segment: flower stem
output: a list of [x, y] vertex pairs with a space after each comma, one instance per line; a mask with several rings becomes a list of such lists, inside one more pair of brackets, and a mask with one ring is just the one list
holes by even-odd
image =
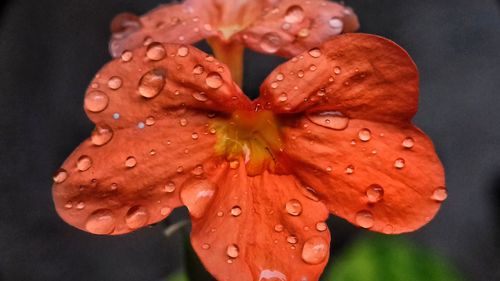
[[228, 66], [231, 72], [232, 78], [241, 88], [243, 83], [243, 64], [244, 46], [242, 43], [235, 40], [229, 41], [224, 41], [214, 37], [207, 40], [213, 51], [216, 58]]

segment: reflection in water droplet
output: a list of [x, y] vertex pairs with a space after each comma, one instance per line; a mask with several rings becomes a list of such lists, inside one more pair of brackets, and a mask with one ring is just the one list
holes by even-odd
[[327, 230], [327, 224], [324, 222], [318, 222], [316, 225], [316, 230], [322, 232]]
[[302, 205], [299, 200], [295, 199], [291, 199], [293, 200], [290, 200], [286, 203], [285, 208], [288, 213], [293, 216], [297, 216], [301, 214], [302, 212]]
[[111, 140], [113, 136], [113, 132], [111, 128], [108, 126], [104, 124], [100, 125], [97, 125], [91, 135], [91, 140], [92, 144], [97, 146], [101, 146], [107, 143]]
[[[287, 281], [287, 279], [286, 275], [281, 272], [276, 270], [265, 269], [260, 272], [259, 281], [267, 281], [265, 280], [272, 281]], [[301, 281], [309, 281], [306, 279], [301, 279]]]
[[168, 193], [171, 193], [175, 191], [176, 187], [175, 183], [173, 181], [170, 181], [164, 186], [163, 190]]
[[178, 48], [177, 55], [181, 57], [186, 57], [189, 53], [189, 48], [187, 46], [183, 45]]
[[442, 202], [447, 199], [448, 196], [447, 191], [445, 187], [437, 187], [439, 188], [435, 189], [431, 197], [431, 199], [436, 200], [434, 201]]
[[366, 191], [366, 195], [369, 203], [376, 203], [380, 201], [383, 197], [384, 193], [384, 191], [383, 187], [377, 184], [373, 184], [369, 186]]
[[77, 169], [80, 171], [85, 171], [89, 169], [92, 165], [92, 161], [91, 158], [85, 155], [82, 155], [77, 161]]
[[242, 211], [240, 207], [238, 206], [234, 206], [231, 210], [231, 214], [232, 216], [237, 217], [241, 215]]
[[85, 225], [86, 230], [92, 233], [97, 234], [108, 234], [112, 233], [115, 227], [115, 223], [116, 219], [112, 211], [108, 209], [100, 209], [93, 212], [88, 218]]
[[237, 258], [239, 254], [239, 250], [238, 246], [234, 244], [230, 244], [227, 248], [226, 253], [230, 258]]
[[297, 237], [293, 235], [291, 235], [286, 238], [286, 239], [288, 243], [292, 244], [296, 244], [298, 241]]
[[148, 45], [146, 55], [150, 60], [157, 61], [161, 60], [165, 57], [166, 53], [166, 51], [164, 47], [161, 43], [155, 42]]
[[150, 116], [146, 118], [145, 123], [147, 126], [151, 126], [155, 124], [156, 121], [154, 117], [152, 116]]
[[208, 74], [206, 78], [206, 82], [207, 86], [213, 89], [216, 89], [222, 86], [223, 82], [222, 76], [218, 73], [216, 72], [212, 72]]
[[309, 264], [318, 264], [324, 261], [328, 255], [329, 251], [328, 242], [322, 237], [317, 236], [309, 239], [304, 243], [302, 251], [302, 257], [303, 261]]
[[299, 23], [303, 21], [304, 19], [304, 11], [301, 7], [297, 5], [292, 5], [294, 6], [290, 6], [286, 11], [284, 19], [286, 23]]
[[86, 94], [84, 101], [84, 105], [87, 110], [91, 112], [100, 112], [104, 110], [108, 106], [109, 100], [108, 96], [104, 93], [100, 91], [91, 91]]
[[146, 98], [152, 98], [156, 96], [161, 92], [165, 85], [165, 80], [166, 72], [162, 69], [153, 69], [143, 75], [139, 83], [138, 91], [140, 95]]
[[172, 208], [165, 206], [166, 207], [162, 207], [160, 210], [160, 214], [163, 216], [167, 216], [172, 212]]
[[136, 166], [137, 162], [136, 158], [132, 156], [130, 156], [126, 159], [125, 164], [125, 166], [128, 168], [132, 168]]
[[348, 127], [349, 122], [349, 118], [345, 116], [340, 112], [336, 111], [324, 111], [322, 112], [318, 112], [307, 114], [308, 119], [312, 122], [317, 125], [336, 130], [342, 130]]
[[83, 202], [81, 201], [77, 203], [76, 208], [76, 209], [81, 210], [83, 210], [86, 206], [87, 205]]
[[130, 208], [126, 215], [125, 220], [126, 223], [128, 227], [132, 229], [136, 229], [146, 225], [149, 219], [149, 214], [146, 208], [145, 208], [141, 206], [135, 206], [131, 208]]
[[123, 62], [127, 62], [131, 61], [133, 57], [133, 53], [129, 51], [124, 51], [121, 55], [121, 59]]
[[277, 224], [276, 226], [275, 224], [274, 230], [277, 232], [282, 232], [284, 228], [285, 227], [281, 224]]
[[61, 183], [65, 181], [67, 179], [68, 175], [67, 171], [61, 168], [62, 169], [59, 169], [54, 173], [53, 178], [54, 183]]
[[331, 29], [332, 27], [333, 31], [333, 32], [338, 34], [342, 32], [343, 28], [343, 24], [342, 20], [336, 17], [334, 17], [330, 19], [328, 23]]
[[402, 145], [404, 148], [409, 149], [413, 148], [414, 144], [414, 139], [410, 137], [408, 137], [403, 140]]
[[398, 169], [401, 169], [405, 167], [405, 160], [401, 158], [397, 158], [399, 159], [396, 159], [394, 163], [394, 167]]
[[333, 70], [335, 74], [339, 75], [341, 72], [341, 68], [337, 66], [333, 68]]
[[311, 57], [315, 58], [319, 58], [321, 55], [321, 50], [318, 48], [314, 48], [308, 51], [308, 52]]
[[271, 32], [264, 34], [261, 40], [260, 45], [260, 46], [264, 52], [270, 53], [274, 53], [279, 50], [282, 44], [282, 40], [280, 36], [276, 33], [274, 32]]
[[202, 65], [198, 64], [194, 66], [192, 73], [195, 75], [200, 75], [204, 73], [204, 67]]
[[370, 140], [371, 138], [371, 131], [365, 127], [358, 132], [358, 136], [361, 141], [366, 142]]
[[366, 210], [362, 210], [357, 213], [355, 217], [355, 220], [358, 225], [363, 228], [371, 228], [374, 224], [374, 220], [373, 216], [371, 212]]
[[115, 90], [119, 89], [122, 85], [123, 82], [121, 78], [117, 76], [114, 76], [109, 79], [107, 84], [109, 89]]
[[201, 102], [204, 102], [208, 100], [208, 98], [206, 94], [207, 93], [201, 92], [196, 92], [192, 94], [193, 98], [195, 98], [197, 100]]
[[353, 165], [350, 165], [346, 167], [345, 173], [351, 175], [349, 174], [353, 174], [355, 169]]
[[286, 93], [283, 93], [278, 97], [278, 101], [283, 102], [287, 101], [288, 99], [288, 97]]
[[206, 243], [205, 242], [202, 246], [202, 249], [206, 250], [210, 249], [210, 244]]
[[183, 118], [182, 117], [179, 121], [179, 124], [183, 127], [187, 126], [188, 122], [187, 119]]

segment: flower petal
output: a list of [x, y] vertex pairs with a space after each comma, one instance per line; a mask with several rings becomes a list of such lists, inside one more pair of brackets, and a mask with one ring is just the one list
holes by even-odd
[[138, 47], [149, 44], [154, 41], [170, 43], [187, 44], [192, 44], [215, 33], [210, 26], [206, 24], [208, 20], [203, 10], [196, 10], [189, 5], [179, 4], [168, 4], [162, 5], [140, 17], [129, 13], [123, 13], [116, 16], [111, 23], [111, 29], [112, 35], [109, 46], [110, 52], [113, 57], [118, 57], [126, 50], [132, 50]]
[[255, 103], [260, 103], [276, 112], [299, 112], [307, 110], [332, 111], [337, 111], [348, 117], [393, 123], [409, 122], [416, 112], [418, 105], [418, 73], [415, 65], [407, 53], [392, 41], [373, 35], [352, 33], [341, 35], [329, 41], [320, 47], [312, 49], [280, 66], [272, 73], [268, 77], [261, 87], [261, 98]]
[[230, 111], [240, 108], [250, 107], [250, 103], [233, 82], [226, 67], [195, 48], [181, 45], [164, 45], [155, 43], [128, 53], [103, 67], [89, 87], [85, 99], [85, 109], [89, 117], [97, 126], [91, 137], [80, 145], [66, 161], [54, 177], [53, 196], [57, 211], [65, 221], [81, 229], [98, 234], [121, 234], [158, 221], [166, 217], [171, 209], [180, 205], [178, 189], [183, 182], [203, 180], [205, 169], [211, 169], [209, 160], [214, 156], [215, 134], [209, 129], [209, 120], [216, 116], [216, 111]]
[[[310, 199], [305, 196], [308, 192], [300, 188], [292, 176], [283, 176], [267, 173], [254, 177], [247, 177], [244, 165], [240, 165], [238, 169], [225, 170], [211, 180], [217, 184], [216, 192], [208, 203], [202, 216], [192, 215], [193, 226], [191, 240], [195, 250], [208, 270], [219, 280], [317, 280], [328, 260], [330, 235], [325, 223], [328, 212], [322, 203]], [[182, 193], [191, 193], [191, 197], [180, 195], [192, 214], [198, 207], [197, 200], [192, 200], [194, 194], [202, 194], [190, 192], [191, 187], [183, 187]]]
[[350, 119], [344, 129], [330, 127], [336, 121], [333, 117], [328, 124], [314, 116], [300, 117], [287, 123], [283, 130], [285, 149], [293, 173], [316, 192], [318, 197], [325, 203], [332, 213], [344, 218], [354, 224], [375, 231], [393, 234], [415, 230], [430, 221], [439, 209], [440, 203], [446, 199], [446, 193], [443, 168], [434, 150], [433, 144], [427, 136], [411, 124], [402, 125], [375, 122], [358, 119]]
[[287, 0], [285, 1], [278, 1], [276, 5], [273, 9], [269, 8], [263, 16], [248, 28], [242, 32], [243, 39], [248, 46], [257, 51], [265, 53], [275, 53], [287, 57], [297, 55], [313, 47], [318, 46], [327, 40], [341, 33], [352, 32], [359, 28], [359, 24], [356, 16], [351, 9], [340, 4], [328, 1], [320, 0], [307, 1], [293, 0]]

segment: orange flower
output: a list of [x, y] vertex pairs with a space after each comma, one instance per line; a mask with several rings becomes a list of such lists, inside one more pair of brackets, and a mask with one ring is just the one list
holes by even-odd
[[191, 243], [209, 271], [219, 280], [317, 280], [328, 260], [330, 235], [325, 222], [330, 212], [356, 225], [373, 231], [396, 234], [415, 230], [430, 221], [446, 197], [443, 168], [428, 137], [410, 122], [417, 110], [418, 74], [415, 65], [406, 52], [394, 43], [377, 36], [362, 34], [349, 34], [336, 37], [319, 48], [309, 50], [277, 68], [261, 86], [261, 97], [251, 102], [233, 81], [227, 67], [196, 48], [180, 45], [154, 43], [130, 52], [104, 66], [92, 82], [85, 97], [85, 110], [96, 127], [92, 135], [73, 152], [54, 176], [53, 194], [57, 212], [69, 224], [95, 234], [123, 234], [162, 220], [176, 207], [186, 205], [192, 218]]
[[110, 42], [110, 52], [114, 57], [118, 57], [126, 50], [131, 50], [154, 41], [160, 42], [184, 44], [193, 44], [203, 39], [207, 39], [213, 50], [217, 59], [228, 65], [232, 72], [233, 78], [240, 86], [242, 79], [242, 64], [244, 45], [258, 52], [277, 54], [287, 57], [297, 55], [314, 46], [318, 46], [330, 38], [344, 32], [352, 32], [358, 29], [359, 25], [357, 18], [351, 9], [337, 3], [330, 2], [326, 0], [241, 0], [235, 1], [213, 0], [186, 0], [183, 4], [163, 5], [140, 17], [129, 13], [119, 14], [111, 23], [112, 38]]

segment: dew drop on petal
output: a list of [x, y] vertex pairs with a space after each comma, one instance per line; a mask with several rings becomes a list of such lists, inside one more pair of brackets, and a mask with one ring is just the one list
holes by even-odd
[[413, 148], [414, 144], [414, 139], [410, 137], [408, 137], [403, 140], [402, 145], [404, 148], [409, 149]]
[[286, 238], [286, 239], [288, 243], [292, 244], [296, 244], [298, 241], [297, 237], [293, 235], [291, 235]]
[[165, 85], [165, 78], [166, 74], [163, 69], [153, 69], [143, 75], [139, 82], [138, 92], [142, 96], [146, 98], [152, 98], [156, 96], [161, 92]]
[[183, 127], [187, 126], [188, 122], [187, 119], [183, 118], [182, 117], [179, 121], [179, 124]]
[[405, 160], [403, 158], [399, 158], [397, 159], [396, 159], [394, 163], [394, 167], [398, 169], [401, 169], [405, 167]]
[[234, 217], [236, 217], [240, 216], [242, 212], [241, 207], [237, 206], [233, 206], [235, 207], [232, 207], [231, 211], [231, 215]]
[[283, 93], [278, 97], [278, 101], [283, 102], [287, 101], [288, 99], [288, 97], [286, 93]]
[[89, 169], [92, 165], [92, 161], [90, 157], [86, 155], [82, 155], [84, 156], [79, 157], [77, 161], [77, 169], [80, 171], [85, 171]]
[[135, 207], [130, 208], [126, 215], [125, 220], [127, 226], [132, 229], [136, 229], [142, 227], [147, 224], [147, 223], [149, 219], [149, 214], [146, 208], [145, 208], [141, 206], [133, 206]]
[[103, 124], [101, 125], [97, 125], [91, 135], [91, 140], [92, 144], [97, 146], [101, 146], [107, 143], [111, 140], [113, 136], [113, 132], [111, 128], [108, 126]]
[[108, 106], [109, 100], [108, 96], [103, 92], [99, 91], [91, 91], [86, 94], [84, 101], [84, 105], [87, 110], [91, 112], [100, 112], [104, 110]]
[[56, 183], [56, 184], [64, 182], [68, 177], [68, 175], [67, 171], [61, 168], [62, 169], [59, 169], [54, 173], [53, 178], [54, 183]]
[[337, 66], [333, 68], [333, 70], [336, 75], [342, 74], [341, 73], [341, 68]]
[[315, 58], [319, 58], [321, 55], [321, 50], [318, 48], [314, 48], [308, 51], [308, 52], [311, 57]]
[[366, 195], [369, 203], [376, 203], [380, 201], [383, 197], [384, 193], [384, 191], [383, 187], [377, 184], [373, 184], [369, 186], [366, 191]]
[[280, 49], [282, 45], [282, 41], [281, 36], [274, 32], [270, 32], [265, 34], [264, 34], [261, 40], [260, 45], [260, 46], [264, 52], [270, 53], [274, 53]]
[[67, 209], [71, 209], [73, 207], [73, 203], [70, 201], [69, 201], [63, 206]]
[[447, 191], [445, 187], [438, 187], [438, 188], [434, 190], [432, 195], [431, 198], [432, 199], [438, 202], [442, 202], [447, 199], [448, 196]]
[[299, 216], [302, 212], [302, 205], [299, 200], [295, 199], [291, 199], [293, 200], [290, 200], [286, 203], [285, 208], [288, 214], [292, 215], [293, 216]]
[[201, 92], [196, 92], [192, 94], [193, 98], [197, 100], [197, 101], [204, 102], [208, 100], [208, 98], [206, 94], [207, 93]]
[[121, 88], [123, 82], [121, 78], [117, 76], [114, 76], [110, 78], [107, 83], [108, 88], [113, 89], [111, 90], [116, 90], [120, 88]]
[[191, 136], [193, 140], [198, 140], [199, 138], [199, 137], [198, 133], [194, 132], [193, 132]]
[[239, 249], [237, 245], [235, 244], [231, 244], [227, 247], [226, 252], [227, 256], [229, 256], [231, 258], [237, 258], [239, 255]]
[[366, 210], [363, 210], [356, 213], [355, 220], [358, 225], [363, 228], [371, 228], [374, 224], [374, 220], [373, 216], [371, 212]]
[[366, 142], [370, 140], [371, 138], [371, 131], [365, 127], [358, 132], [358, 137], [361, 141]]
[[202, 249], [206, 250], [210, 249], [211, 246], [209, 245], [211, 244], [205, 243], [202, 245]]
[[349, 175], [354, 173], [354, 171], [355, 169], [353, 165], [350, 165], [346, 167], [345, 172], [345, 173]]
[[87, 219], [85, 226], [86, 230], [92, 233], [97, 234], [109, 234], [114, 231], [116, 218], [112, 211], [108, 209], [100, 209], [93, 212]]
[[162, 60], [166, 55], [166, 51], [164, 47], [161, 43], [155, 42], [150, 44], [149, 44], [147, 48], [146, 55], [150, 60], [157, 61]]
[[328, 21], [328, 22], [330, 29], [331, 27], [333, 31], [334, 29], [334, 33], [341, 33], [343, 30], [343, 22], [340, 18], [334, 17]]
[[277, 232], [282, 232], [284, 230], [284, 226], [282, 224], [278, 224], [274, 226], [274, 230]]
[[318, 264], [324, 261], [328, 255], [329, 249], [328, 242], [322, 237], [317, 236], [309, 239], [304, 243], [302, 251], [302, 257], [303, 261], [309, 264]]
[[212, 72], [208, 74], [206, 78], [206, 82], [207, 86], [213, 89], [216, 89], [221, 87], [223, 83], [223, 80], [220, 74], [216, 72]]
[[307, 114], [308, 119], [312, 122], [317, 125], [336, 130], [342, 130], [348, 127], [349, 122], [349, 118], [345, 116], [340, 112], [336, 111], [324, 111], [322, 112], [318, 112]]
[[189, 48], [187, 46], [183, 45], [182, 45], [178, 48], [177, 53], [177, 55], [181, 57], [186, 57], [189, 53]]
[[327, 229], [328, 228], [326, 223], [324, 222], [318, 222], [316, 225], [316, 230], [320, 232], [326, 231]]
[[86, 204], [82, 201], [81, 201], [77, 203], [76, 208], [76, 209], [81, 210], [83, 210], [86, 206]]
[[137, 162], [136, 158], [132, 156], [130, 156], [126, 159], [125, 164], [125, 166], [128, 168], [132, 168], [136, 166]]
[[166, 207], [162, 207], [160, 210], [160, 214], [163, 216], [167, 216], [172, 212], [172, 208], [165, 206]]
[[202, 65], [198, 64], [194, 66], [192, 73], [195, 75], [200, 75], [204, 73], [204, 67]]
[[292, 5], [294, 6], [290, 6], [286, 11], [284, 18], [285, 22], [290, 23], [299, 23], [303, 21], [304, 19], [304, 10], [298, 5]]
[[133, 53], [129, 51], [124, 51], [121, 55], [121, 59], [123, 62], [127, 62], [131, 61], [133, 57]]
[[156, 122], [155, 118], [152, 116], [148, 116], [150, 117], [147, 117], [145, 121], [145, 125], [150, 126], [154, 125]]
[[233, 160], [229, 162], [229, 165], [231, 169], [237, 169], [239, 166], [239, 160]]
[[175, 191], [176, 187], [175, 183], [172, 181], [168, 181], [170, 182], [167, 182], [163, 188], [164, 191], [168, 193], [171, 193]]

